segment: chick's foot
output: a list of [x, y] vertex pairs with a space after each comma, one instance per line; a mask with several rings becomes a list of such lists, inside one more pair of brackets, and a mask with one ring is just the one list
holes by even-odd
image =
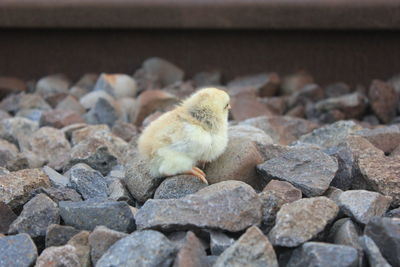
[[185, 174], [193, 175], [200, 179], [203, 182], [208, 185], [208, 182], [205, 177], [205, 173], [200, 169], [196, 167], [193, 167], [192, 170], [185, 172]]

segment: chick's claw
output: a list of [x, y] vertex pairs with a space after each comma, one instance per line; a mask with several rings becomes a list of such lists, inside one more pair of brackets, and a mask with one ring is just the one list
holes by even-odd
[[197, 167], [194, 167], [192, 168], [203, 176], [205, 177], [206, 175], [201, 169]]
[[203, 182], [208, 185], [208, 181], [206, 180], [205, 175], [203, 171], [196, 167], [193, 167], [192, 170], [185, 172], [185, 174], [187, 174], [195, 176], [201, 180]]

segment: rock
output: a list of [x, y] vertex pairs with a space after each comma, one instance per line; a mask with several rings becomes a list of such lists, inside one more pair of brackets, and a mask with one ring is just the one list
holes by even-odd
[[217, 260], [214, 266], [216, 267], [229, 266], [278, 266], [278, 264], [275, 252], [271, 244], [268, 239], [256, 226], [252, 226], [231, 246], [222, 253]]
[[35, 110], [48, 111], [52, 110], [52, 109], [48, 102], [45, 101], [42, 96], [41, 96], [37, 94], [21, 94], [18, 104], [18, 109], [19, 111], [28, 110]]
[[38, 255], [37, 248], [32, 240], [29, 235], [25, 234], [19, 234], [17, 235], [1, 237], [0, 240], [0, 266], [18, 266], [25, 267], [34, 266], [35, 262]]
[[44, 250], [38, 258], [35, 267], [61, 267], [65, 266], [72, 267], [81, 267], [79, 259], [76, 248], [70, 245], [64, 245], [66, 246], [54, 247], [49, 247]]
[[372, 239], [378, 247], [384, 258], [393, 266], [399, 266], [400, 264], [400, 219], [396, 218], [386, 218], [374, 217], [369, 221], [364, 230], [364, 234]]
[[9, 227], [13, 221], [17, 218], [16, 214], [12, 211], [8, 205], [3, 202], [0, 201], [0, 233], [8, 233], [8, 231]]
[[362, 251], [361, 244], [360, 246], [359, 240], [359, 236], [361, 232], [360, 228], [355, 224], [354, 224], [350, 218], [344, 218], [335, 222], [333, 226], [331, 227], [329, 236], [330, 236], [329, 240], [333, 243], [341, 245], [345, 245], [353, 247]]
[[261, 97], [267, 97], [274, 96], [279, 88], [280, 82], [280, 76], [276, 73], [262, 73], [260, 74], [252, 75], [240, 77], [234, 79], [227, 84], [229, 95], [235, 95], [244, 92], [248, 92], [253, 93]]
[[267, 183], [270, 179], [276, 179], [286, 181], [292, 184], [301, 190], [305, 195], [310, 197], [322, 195], [328, 188], [338, 168], [337, 160], [320, 151], [313, 149], [298, 149], [289, 152], [258, 165], [257, 169]]
[[385, 217], [389, 217], [400, 218], [400, 208], [395, 208], [397, 209], [393, 209], [387, 212], [386, 211]]
[[44, 194], [48, 196], [51, 199], [58, 204], [58, 202], [63, 201], [81, 201], [82, 199], [81, 195], [79, 194], [73, 189], [65, 187], [53, 188], [55, 187], [46, 188], [40, 187], [30, 192], [32, 197], [33, 197], [39, 194]]
[[261, 99], [260, 98], [261, 103], [262, 103], [271, 111], [275, 114], [279, 115], [283, 115], [285, 112], [287, 108], [287, 99], [283, 97], [265, 97]]
[[127, 236], [127, 234], [120, 232], [108, 229], [107, 227], [101, 226], [97, 226], [89, 236], [89, 243], [91, 250], [91, 255], [92, 265], [95, 266], [97, 262], [101, 257], [114, 243], [123, 238]]
[[213, 255], [217, 255], [217, 256], [221, 254], [235, 242], [236, 241], [232, 238], [228, 237], [227, 235], [222, 232], [216, 231], [210, 231], [210, 246], [211, 254]]
[[317, 124], [303, 119], [286, 116], [271, 116], [269, 117], [263, 116], [255, 118], [249, 119], [242, 122], [240, 124], [250, 125], [261, 129], [268, 135], [272, 138], [274, 142], [283, 145], [287, 145], [295, 141], [303, 135], [310, 132], [319, 126]]
[[7, 112], [0, 109], [0, 121], [6, 119], [11, 118], [10, 114]]
[[332, 186], [330, 186], [326, 192], [325, 190], [324, 196], [332, 200], [336, 203], [338, 203], [339, 196], [344, 192], [340, 189]]
[[124, 232], [132, 232], [135, 228], [135, 221], [131, 210], [126, 202], [109, 201], [102, 199], [91, 199], [85, 201], [77, 202], [63, 201], [59, 203], [60, 213], [62, 218], [66, 225], [69, 225], [82, 230], [92, 230], [99, 225], [103, 225], [111, 229]]
[[117, 136], [121, 138], [125, 141], [128, 142], [132, 140], [134, 138], [138, 138], [139, 134], [137, 127], [130, 123], [123, 122], [119, 120], [117, 121], [116, 121], [112, 128], [112, 133]]
[[125, 181], [127, 188], [132, 195], [136, 200], [140, 202], [144, 202], [148, 199], [152, 197], [155, 191], [164, 179], [163, 177], [158, 178], [154, 178], [150, 176], [149, 171], [149, 167], [147, 161], [137, 152], [135, 147], [135, 149], [131, 150], [125, 158], [125, 164], [126, 172]]
[[178, 99], [171, 94], [162, 90], [148, 90], [140, 94], [138, 98], [138, 104], [136, 114], [134, 118], [133, 117], [133, 122], [136, 126], [140, 126], [145, 118], [156, 111], [166, 111], [168, 107], [170, 107], [178, 103]]
[[260, 116], [269, 116], [276, 115], [269, 109], [268, 109], [266, 105], [262, 104], [255, 94], [247, 92], [242, 92], [244, 93], [239, 93], [231, 96], [230, 104], [232, 108], [231, 108], [230, 112], [234, 120], [241, 121], [243, 120]]
[[351, 89], [349, 85], [345, 83], [341, 82], [337, 82], [337, 83], [330, 84], [325, 87], [324, 90], [326, 97], [330, 98], [334, 97], [338, 97], [344, 95], [349, 94], [351, 93]]
[[103, 98], [99, 98], [93, 108], [91, 108], [89, 112], [84, 116], [87, 123], [90, 124], [105, 124], [111, 127], [114, 125], [115, 121], [119, 118], [119, 114], [115, 108], [110, 102]]
[[352, 217], [358, 222], [362, 224], [367, 224], [370, 219], [375, 216], [383, 216], [383, 215], [389, 207], [391, 202], [391, 198], [382, 195], [378, 193], [362, 190], [351, 190], [343, 192], [338, 199], [338, 204], [342, 211], [347, 215]]
[[72, 111], [76, 113], [76, 114], [83, 115], [86, 111], [85, 109], [74, 96], [68, 96], [62, 100], [56, 107], [56, 110], [65, 111]]
[[173, 64], [164, 59], [156, 57], [152, 57], [145, 60], [143, 63], [142, 67], [145, 72], [147, 76], [153, 76], [160, 84], [162, 88], [166, 86], [183, 80], [184, 74], [183, 70], [182, 70]]
[[129, 203], [134, 203], [133, 199], [131, 198], [130, 194], [126, 188], [123, 181], [120, 179], [115, 179], [109, 184], [107, 192], [108, 194], [108, 199], [116, 201], [125, 201]]
[[138, 229], [161, 229], [165, 230], [176, 229], [207, 228], [235, 232], [243, 230], [252, 225], [260, 223], [261, 219], [261, 203], [255, 191], [248, 185], [242, 182], [236, 181], [226, 181], [206, 187], [194, 194], [178, 199], [162, 199], [148, 200], [138, 212], [135, 217]]
[[185, 267], [189, 266], [194, 267], [205, 267], [209, 266], [206, 253], [203, 246], [199, 240], [192, 231], [187, 232], [184, 245], [181, 247], [174, 261], [173, 267]]
[[84, 127], [79, 127], [71, 133], [71, 142], [73, 146], [74, 146], [87, 139], [88, 136], [94, 137], [92, 136], [101, 137], [110, 136], [110, 128], [106, 125], [105, 124], [99, 125], [88, 125], [84, 124], [86, 125], [81, 125]]
[[83, 199], [98, 198], [107, 198], [107, 184], [105, 179], [99, 171], [94, 170], [87, 165], [82, 163], [80, 163], [75, 165], [65, 174], [68, 178], [70, 182], [70, 187], [74, 189], [82, 195]]
[[371, 267], [391, 267], [391, 266], [382, 255], [379, 249], [373, 240], [367, 236], [363, 235], [365, 236], [360, 237], [360, 243], [365, 252], [366, 256], [367, 254], [368, 261]]
[[36, 92], [49, 102], [53, 107], [57, 105], [63, 98], [68, 95], [68, 89], [71, 83], [66, 76], [60, 74], [57, 74], [44, 77], [39, 80], [36, 85]]
[[273, 193], [281, 199], [284, 200], [285, 203], [289, 203], [298, 200], [302, 198], [302, 195], [301, 190], [298, 189], [288, 182], [276, 180], [271, 180], [263, 190], [263, 192], [268, 191]]
[[368, 96], [370, 103], [372, 109], [376, 116], [384, 123], [389, 123], [396, 115], [397, 108], [398, 102], [398, 95], [394, 88], [389, 84], [379, 80], [373, 80], [371, 85], [369, 89]]
[[313, 78], [310, 74], [305, 71], [299, 71], [299, 72], [289, 75], [285, 76], [283, 79], [281, 87], [281, 94], [289, 95], [299, 90], [308, 84], [310, 84], [314, 82]]
[[362, 127], [352, 121], [340, 121], [315, 129], [311, 132], [300, 137], [299, 139], [295, 144], [303, 143], [314, 144], [320, 146], [324, 148], [328, 148], [337, 146], [348, 136], [362, 129]]
[[81, 267], [91, 267], [90, 248], [88, 239], [89, 235], [89, 232], [85, 231], [81, 231], [81, 232], [75, 235], [68, 241], [67, 245], [70, 245], [76, 248], [76, 255], [78, 256], [80, 264]]
[[179, 175], [177, 176], [171, 177], [164, 180], [156, 190], [154, 195], [154, 199], [168, 199], [181, 198], [188, 195], [195, 193], [201, 189], [207, 186], [207, 185], [203, 183], [200, 179], [194, 176], [188, 175]]
[[50, 167], [56, 169], [61, 169], [64, 165], [70, 153], [71, 148], [69, 143], [62, 131], [51, 127], [43, 127], [38, 130], [34, 132], [29, 141], [29, 146], [23, 147], [23, 151], [28, 150], [32, 152], [39, 157], [42, 161], [47, 162]]
[[329, 243], [315, 242], [307, 242], [300, 247], [295, 249], [287, 265], [288, 267], [301, 266], [324, 266], [329, 267], [344, 266], [354, 267], [358, 266], [358, 253], [356, 249], [348, 246], [328, 244]]
[[6, 203], [11, 209], [15, 209], [21, 207], [29, 198], [31, 190], [41, 187], [50, 187], [50, 182], [48, 177], [41, 169], [26, 169], [21, 171], [13, 172], [0, 176], [0, 200]]
[[88, 165], [92, 168], [98, 171], [103, 175], [107, 175], [112, 168], [117, 165], [117, 160], [119, 153], [116, 146], [111, 143], [103, 138], [95, 137], [88, 137], [85, 141], [81, 142], [73, 147], [71, 151], [70, 158], [68, 163], [64, 169], [68, 169], [75, 165], [79, 163], [84, 163]]
[[63, 175], [62, 175], [50, 167], [49, 166], [45, 166], [44, 165], [43, 170], [47, 175], [49, 178], [52, 185], [53, 186], [57, 188], [62, 187], [66, 187], [69, 183], [69, 179]]
[[41, 127], [46, 126], [48, 126], [60, 129], [69, 125], [79, 123], [83, 123], [85, 122], [83, 118], [77, 113], [73, 111], [69, 110], [50, 110], [52, 111], [47, 111], [43, 112], [40, 118], [40, 122], [39, 122]]
[[86, 109], [90, 109], [94, 108], [97, 102], [101, 99], [108, 101], [108, 103], [114, 103], [114, 98], [108, 94], [104, 91], [93, 91], [81, 97], [79, 101], [82, 106]]
[[221, 84], [221, 72], [216, 70], [215, 71], [201, 72], [195, 74], [193, 78], [194, 86], [197, 88], [205, 87], [210, 86], [217, 86]]
[[47, 229], [46, 232], [45, 243], [46, 249], [47, 247], [58, 246], [62, 246], [66, 244], [71, 238], [80, 232], [80, 230], [74, 228], [74, 227], [62, 225], [55, 224], [51, 224]]
[[0, 79], [0, 99], [4, 98], [6, 96], [11, 93], [16, 93], [23, 92], [27, 90], [27, 87], [23, 81], [17, 78], [4, 76], [1, 76]]
[[386, 154], [390, 154], [400, 143], [400, 129], [398, 125], [393, 125], [372, 129], [364, 129], [356, 132], [357, 135], [361, 136], [366, 139], [376, 147], [381, 150], [385, 152]]
[[230, 127], [228, 134], [229, 139], [227, 147], [223, 154], [206, 166], [205, 170], [206, 178], [211, 185], [222, 181], [233, 180], [237, 180], [245, 182], [258, 190], [262, 189], [264, 185], [262, 180], [255, 170], [256, 166], [264, 161], [263, 154], [259, 151], [258, 144], [262, 144], [264, 145], [270, 142], [270, 138], [255, 128], [251, 128], [246, 125], [245, 127], [239, 126]]
[[344, 95], [338, 97], [325, 99], [320, 101], [315, 104], [315, 108], [318, 114], [323, 114], [332, 111], [340, 111], [344, 115], [344, 119], [360, 118], [364, 113], [367, 106], [367, 100], [365, 96], [359, 93], [355, 92], [355, 93]]
[[285, 116], [289, 116], [293, 117], [304, 118], [305, 116], [305, 107], [301, 105], [299, 105], [290, 109], [286, 112]]
[[288, 101], [288, 105], [290, 108], [294, 107], [298, 105], [303, 105], [303, 106], [310, 102], [316, 102], [320, 100], [324, 97], [324, 92], [322, 88], [318, 85], [314, 83], [311, 83], [306, 85], [289, 96]]
[[17, 157], [18, 152], [19, 152], [17, 147], [13, 144], [3, 139], [0, 139], [0, 166], [5, 167], [9, 166], [15, 157]]
[[126, 237], [121, 239], [115, 243], [110, 248], [98, 261], [96, 267], [117, 266], [125, 267], [132, 266], [156, 266], [165, 267], [170, 266], [174, 258], [176, 251], [175, 246], [162, 234], [156, 231], [148, 230], [150, 231], [137, 231]]
[[325, 228], [330, 223], [334, 220], [339, 210], [338, 206], [331, 200], [325, 197], [314, 197], [316, 198], [303, 199], [283, 205], [277, 214], [276, 223], [268, 235], [269, 239], [274, 246], [295, 247], [307, 241], [317, 237]]
[[38, 123], [25, 118], [15, 117], [16, 118], [5, 119], [0, 122], [0, 138], [2, 138], [17, 145], [22, 146], [29, 142], [27, 140], [38, 128]]
[[137, 88], [136, 82], [133, 78], [125, 74], [110, 74], [102, 73], [99, 77], [94, 87], [94, 91], [104, 91], [113, 96], [117, 98], [128, 97], [135, 97]]
[[118, 107], [118, 111], [120, 115], [120, 120], [118, 121], [125, 122], [132, 122], [136, 115], [138, 102], [136, 98], [128, 97], [124, 97], [116, 100], [116, 105], [114, 106]]
[[35, 109], [26, 109], [18, 111], [15, 115], [15, 117], [20, 117], [28, 119], [39, 123], [40, 120], [44, 111], [43, 110]]

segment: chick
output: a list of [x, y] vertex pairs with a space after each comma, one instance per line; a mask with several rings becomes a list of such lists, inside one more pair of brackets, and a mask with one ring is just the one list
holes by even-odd
[[214, 88], [205, 88], [196, 92], [188, 98], [179, 106], [161, 116], [145, 128], [138, 141], [138, 145], [139, 153], [143, 155], [149, 162], [151, 176], [156, 177], [172, 176], [178, 174], [188, 174], [195, 175], [205, 183], [208, 184], [203, 171], [196, 167], [197, 163], [201, 161], [206, 162], [212, 161], [222, 154], [226, 148], [228, 141], [227, 129], [228, 113], [230, 107], [228, 94], [221, 90]]

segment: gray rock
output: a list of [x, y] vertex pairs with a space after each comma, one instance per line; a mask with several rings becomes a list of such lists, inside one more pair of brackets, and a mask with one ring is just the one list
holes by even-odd
[[104, 91], [113, 96], [117, 98], [128, 97], [135, 97], [137, 88], [136, 81], [132, 77], [125, 74], [110, 74], [102, 73], [98, 79], [94, 87], [94, 91]]
[[18, 111], [15, 115], [15, 117], [20, 117], [28, 119], [39, 123], [40, 120], [44, 111], [40, 109], [25, 109]]
[[81, 231], [81, 232], [75, 235], [68, 241], [67, 245], [70, 245], [76, 248], [76, 254], [78, 257], [80, 264], [81, 267], [91, 267], [90, 248], [88, 239], [89, 235], [89, 231]]
[[74, 189], [82, 195], [83, 199], [98, 198], [107, 198], [107, 184], [105, 179], [99, 171], [94, 170], [87, 165], [82, 163], [78, 163], [80, 164], [75, 165], [65, 174], [68, 178], [70, 182], [70, 187]]
[[69, 183], [69, 179], [63, 175], [59, 173], [50, 167], [49, 166], [45, 166], [44, 165], [43, 170], [47, 175], [49, 178], [52, 185], [53, 186], [57, 188], [60, 187], [66, 187]]
[[268, 239], [256, 226], [252, 226], [231, 246], [222, 253], [217, 260], [214, 266], [216, 267], [231, 266], [274, 266], [278, 267], [278, 264], [275, 252], [271, 244]]
[[391, 265], [396, 266], [400, 266], [400, 219], [396, 218], [388, 218], [374, 217], [369, 221], [364, 230], [364, 234], [372, 239], [378, 247], [384, 257]]
[[180, 175], [169, 178], [166, 178], [160, 185], [155, 192], [154, 199], [166, 199], [181, 198], [187, 195], [195, 193], [201, 189], [207, 186], [207, 185], [203, 183], [200, 179], [194, 176], [188, 175]]
[[83, 115], [86, 111], [85, 109], [79, 102], [76, 98], [70, 95], [65, 98], [57, 105], [56, 110], [68, 111], [72, 111], [80, 115]]
[[81, 195], [74, 190], [74, 189], [63, 187], [56, 188], [52, 187], [47, 188], [41, 187], [36, 189], [31, 192], [31, 196], [33, 197], [39, 194], [45, 194], [55, 202], [58, 203], [61, 201], [81, 201], [82, 199]]
[[400, 129], [399, 125], [392, 125], [388, 126], [372, 129], [364, 129], [356, 132], [355, 134], [359, 135], [366, 139], [372, 144], [387, 154], [391, 153], [400, 143]]
[[384, 123], [389, 123], [396, 115], [397, 108], [398, 104], [398, 94], [394, 88], [389, 84], [385, 82], [378, 80], [373, 80], [371, 84], [368, 92], [368, 96], [370, 104], [372, 110], [379, 119]]
[[35, 262], [38, 255], [37, 248], [32, 240], [29, 235], [25, 234], [17, 234], [19, 235], [8, 236], [0, 238], [0, 266], [5, 266], [25, 267], [34, 266]]
[[227, 235], [222, 232], [216, 231], [210, 231], [210, 248], [212, 255], [219, 255], [221, 254], [235, 242], [236, 241], [232, 238], [228, 237]]
[[71, 84], [67, 77], [61, 74], [54, 74], [56, 75], [52, 75], [44, 77], [39, 80], [36, 85], [36, 93], [37, 93], [46, 99], [48, 99], [55, 96], [61, 94], [66, 94], [67, 96], [69, 87]]
[[109, 229], [103, 226], [97, 226], [89, 236], [89, 243], [91, 250], [91, 255], [92, 265], [95, 266], [97, 262], [101, 257], [114, 243], [123, 238], [127, 236], [127, 234]]
[[7, 233], [9, 228], [9, 227], [13, 221], [17, 218], [16, 214], [12, 211], [8, 205], [1, 201], [0, 202], [0, 233]]
[[391, 267], [391, 266], [382, 255], [379, 249], [373, 240], [369, 237], [365, 235], [359, 238], [360, 242], [360, 243], [366, 254], [368, 259], [369, 265], [372, 267]]
[[39, 128], [38, 123], [28, 119], [19, 117], [13, 117], [15, 118], [5, 119], [0, 122], [0, 138], [6, 139], [6, 140], [22, 147], [28, 143], [28, 138]]
[[10, 225], [9, 232], [11, 234], [21, 233], [25, 233], [29, 234], [33, 238], [41, 238], [45, 237], [47, 227], [52, 224], [59, 224], [60, 221], [59, 210], [56, 203], [51, 200], [50, 198], [43, 194], [39, 194], [25, 204], [23, 210], [16, 220]]
[[358, 267], [358, 253], [356, 249], [348, 246], [328, 244], [329, 243], [313, 242], [307, 242], [300, 247], [296, 249], [293, 253], [287, 266], [289, 267], [302, 266], [319, 266], [334, 267], [338, 266], [349, 267]]
[[270, 97], [275, 95], [279, 88], [280, 84], [280, 79], [277, 73], [259, 73], [261, 74], [251, 75], [236, 78], [227, 84], [229, 94], [233, 95], [244, 92], [250, 92], [255, 94], [261, 97]]
[[268, 135], [262, 130], [253, 126], [243, 124], [245, 125], [241, 125], [229, 126], [228, 131], [228, 135], [229, 139], [235, 138], [236, 139], [250, 140], [258, 144], [259, 145], [265, 145], [272, 144], [273, 142], [272, 138]]
[[208, 86], [217, 86], [221, 84], [221, 72], [216, 70], [213, 71], [201, 72], [195, 74], [193, 78], [194, 86], [197, 88]]
[[96, 267], [105, 267], [118, 266], [122, 267], [139, 266], [154, 266], [167, 267], [172, 263], [176, 250], [175, 246], [162, 234], [156, 231], [148, 230], [150, 231], [137, 231], [126, 237], [121, 239], [115, 243], [110, 248], [98, 261]]
[[103, 225], [111, 229], [124, 232], [132, 232], [135, 228], [135, 223], [134, 216], [128, 204], [125, 202], [108, 201], [103, 199], [91, 199], [86, 201], [76, 202], [64, 201], [59, 203], [60, 213], [62, 218], [66, 224], [82, 230], [92, 230], [99, 225]]
[[99, 98], [96, 103], [94, 107], [84, 116], [87, 123], [90, 124], [106, 124], [110, 127], [112, 127], [118, 118], [118, 116], [117, 112], [112, 104], [105, 99], [103, 98]]
[[275, 180], [271, 180], [263, 190], [263, 193], [267, 191], [272, 193], [278, 197], [282, 200], [283, 200], [283, 203], [289, 203], [298, 200], [302, 198], [302, 192], [291, 184], [287, 182], [283, 181]]
[[183, 246], [180, 248], [174, 261], [173, 267], [185, 267], [189, 266], [196, 267], [209, 267], [207, 256], [204, 247], [200, 241], [193, 232], [189, 231], [186, 235]]
[[248, 185], [242, 182], [236, 181], [226, 181], [206, 187], [194, 194], [178, 199], [166, 199], [148, 200], [138, 212], [135, 217], [138, 229], [160, 229], [167, 230], [174, 229], [209, 228], [235, 232], [243, 230], [252, 225], [259, 224], [261, 220], [261, 203], [255, 191]]
[[351, 89], [349, 85], [345, 83], [341, 82], [337, 82], [337, 83], [330, 84], [328, 85], [324, 88], [325, 94], [328, 97], [336, 97], [347, 94], [351, 93]]
[[257, 166], [257, 169], [266, 181], [273, 179], [276, 179], [286, 181], [292, 184], [301, 190], [305, 195], [310, 197], [322, 195], [328, 188], [338, 168], [337, 160], [318, 150], [312, 149], [299, 149], [290, 151], [276, 158], [267, 161]]
[[350, 190], [342, 193], [338, 198], [338, 204], [342, 211], [347, 215], [352, 217], [358, 222], [362, 224], [366, 224], [372, 217], [377, 216], [383, 216], [383, 215], [389, 207], [391, 202], [391, 197], [384, 196], [378, 193], [362, 190]]
[[3, 167], [9, 167], [15, 158], [16, 158], [19, 151], [17, 147], [13, 144], [3, 139], [0, 139], [0, 166]]
[[313, 198], [303, 199], [283, 205], [277, 214], [276, 223], [268, 235], [271, 242], [274, 246], [295, 247], [307, 241], [317, 237], [325, 228], [330, 223], [335, 219], [339, 209], [335, 202], [325, 197], [317, 197]]
[[182, 81], [184, 76], [184, 72], [173, 64], [161, 58], [154, 57], [152, 58], [146, 59], [143, 63], [142, 67], [145, 72], [147, 76], [155, 77], [162, 87], [172, 84], [176, 82]]
[[53, 224], [48, 227], [46, 231], [45, 244], [46, 247], [57, 246], [62, 246], [66, 244], [71, 238], [80, 232], [80, 230], [74, 228], [74, 227], [62, 225], [54, 224]]
[[38, 258], [35, 267], [49, 267], [47, 266], [61, 267], [65, 266], [72, 267], [81, 267], [81, 265], [77, 254], [77, 250], [74, 246], [68, 245], [63, 246], [55, 247], [49, 247], [44, 250]]
[[114, 98], [104, 91], [92, 91], [94, 92], [90, 92], [81, 97], [79, 101], [82, 106], [86, 109], [90, 109], [94, 108], [99, 99], [103, 98], [104, 99], [110, 103], [114, 103]]
[[126, 188], [122, 180], [120, 179], [115, 179], [109, 184], [108, 189], [108, 198], [112, 200], [119, 201], [125, 201], [129, 203], [133, 203], [133, 200], [130, 194]]
[[400, 208], [395, 208], [397, 209], [393, 209], [386, 212], [385, 217], [389, 217], [400, 218]]

